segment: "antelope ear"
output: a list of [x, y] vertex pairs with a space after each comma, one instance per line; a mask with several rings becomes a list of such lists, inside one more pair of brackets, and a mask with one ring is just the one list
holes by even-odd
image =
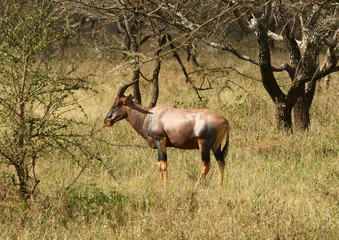
[[134, 98], [130, 93], [130, 95], [126, 97], [126, 101], [129, 101], [134, 99]]
[[133, 99], [134, 97], [130, 94], [129, 96], [125, 97], [125, 99], [124, 104], [125, 104]]

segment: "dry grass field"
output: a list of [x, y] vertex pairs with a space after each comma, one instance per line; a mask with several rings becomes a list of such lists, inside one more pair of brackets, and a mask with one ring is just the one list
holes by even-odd
[[[338, 83], [339, 75], [334, 75], [330, 88], [317, 91], [311, 111], [311, 127], [308, 132], [285, 135], [276, 131], [274, 107], [260, 82], [237, 75], [231, 71], [228, 76], [217, 81], [214, 89], [202, 92], [205, 101], [200, 102], [191, 87], [187, 85], [177, 63], [171, 59], [164, 61], [160, 76], [160, 92], [159, 103], [185, 108], [209, 108], [223, 115], [229, 120], [231, 128], [230, 145], [225, 172], [225, 179], [222, 188], [218, 187], [218, 171], [216, 161], [212, 158], [212, 168], [204, 184], [196, 190], [193, 186], [201, 171], [200, 153], [196, 150], [188, 151], [168, 148], [169, 184], [167, 191], [161, 188], [158, 181], [157, 162], [157, 151], [149, 148], [146, 142], [124, 121], [118, 122], [111, 128], [103, 128], [103, 120], [111, 105], [120, 84], [130, 80], [130, 76], [122, 76], [129, 69], [116, 69], [116, 62], [101, 58], [87, 60], [80, 66], [79, 73], [96, 73], [89, 81], [95, 82], [97, 93], [79, 93], [89, 123], [101, 129], [99, 135], [105, 142], [88, 142], [102, 156], [102, 161], [84, 159], [85, 168], [77, 179], [82, 168], [70, 160], [61, 152], [52, 152], [38, 163], [38, 175], [41, 180], [36, 196], [29, 206], [20, 200], [12, 186], [13, 169], [0, 164], [0, 239], [328, 239], [339, 239], [339, 169], [338, 152], [339, 148]], [[239, 61], [230, 55], [210, 52], [205, 61], [228, 64], [258, 80], [257, 68]], [[150, 84], [142, 80], [141, 87], [144, 106], [150, 101]], [[152, 63], [143, 66], [144, 73], [150, 75], [152, 70]], [[73, 117], [84, 118], [82, 114], [74, 112]], [[216, 87], [224, 85], [226, 79], [230, 80], [225, 88]], [[282, 73], [278, 78], [282, 83], [285, 77]], [[80, 129], [77, 131], [85, 133], [90, 129]]]

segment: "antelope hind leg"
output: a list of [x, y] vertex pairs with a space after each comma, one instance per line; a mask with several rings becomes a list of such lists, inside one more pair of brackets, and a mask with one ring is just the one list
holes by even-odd
[[211, 168], [211, 164], [210, 161], [203, 161], [202, 163], [203, 167], [202, 168], [202, 172], [198, 180], [197, 181], [195, 186], [197, 187], [201, 184], [202, 180], [204, 180], [206, 176]]
[[214, 155], [218, 164], [219, 170], [219, 187], [221, 187], [223, 182], [224, 171], [225, 165], [225, 160], [223, 158], [223, 154], [221, 150], [221, 145], [219, 145], [219, 146], [216, 150], [215, 152], [214, 150]]
[[222, 186], [224, 174], [225, 162], [224, 160], [217, 160], [217, 161], [219, 168], [219, 187], [221, 187]]

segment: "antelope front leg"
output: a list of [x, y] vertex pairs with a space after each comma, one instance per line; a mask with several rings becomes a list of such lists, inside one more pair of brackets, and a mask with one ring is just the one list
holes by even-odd
[[160, 175], [160, 181], [164, 186], [165, 187], [167, 186], [168, 182], [167, 165], [167, 161], [163, 161], [162, 160], [158, 161], [158, 167]]
[[160, 181], [166, 189], [168, 183], [167, 164], [166, 144], [166, 140], [165, 139], [161, 139], [163, 140], [155, 141], [158, 151], [158, 167], [160, 175]]

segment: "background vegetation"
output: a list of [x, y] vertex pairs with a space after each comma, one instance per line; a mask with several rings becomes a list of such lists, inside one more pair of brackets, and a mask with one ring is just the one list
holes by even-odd
[[[225, 174], [225, 182], [221, 189], [217, 188], [218, 175], [215, 161], [205, 184], [195, 191], [194, 184], [200, 172], [201, 164], [199, 152], [169, 149], [169, 187], [165, 193], [159, 186], [156, 162], [157, 151], [150, 149], [125, 121], [119, 122], [111, 128], [103, 128], [101, 134], [106, 143], [97, 144], [96, 149], [104, 161], [91, 161], [76, 182], [72, 183], [82, 169], [60, 151], [49, 151], [36, 172], [41, 180], [36, 198], [28, 205], [20, 199], [12, 185], [13, 169], [1, 164], [0, 171], [1, 183], [0, 200], [0, 238], [5, 239], [94, 239], [202, 239], [265, 238], [272, 239], [293, 238], [302, 239], [319, 238], [335, 239], [338, 235], [339, 205], [338, 124], [337, 94], [339, 90], [336, 79], [328, 90], [317, 93], [312, 110], [312, 124], [309, 132], [290, 135], [277, 132], [274, 120], [270, 115], [272, 111], [269, 97], [263, 94], [261, 84], [236, 75], [229, 76], [240, 84], [242, 89], [230, 83], [229, 88], [212, 90], [203, 93], [204, 102], [198, 101], [195, 93], [190, 87], [183, 85], [184, 77], [179, 73], [178, 66], [174, 60], [166, 62], [159, 84], [168, 88], [161, 90], [159, 102], [178, 107], [203, 107], [215, 110], [227, 118], [231, 125], [231, 142]], [[90, 123], [100, 125], [112, 102], [122, 77], [110, 74], [116, 61], [92, 58], [82, 64], [81, 71], [88, 73], [96, 70], [97, 77], [91, 79], [99, 93], [82, 94], [80, 98]], [[231, 55], [209, 51], [201, 61], [227, 61], [234, 65], [239, 64]], [[253, 76], [259, 74], [244, 66], [244, 71]], [[147, 92], [149, 84], [143, 81], [141, 91]], [[89, 129], [79, 128], [77, 132], [86, 134]], [[74, 116], [83, 116], [74, 111]]]
[[[92, 154], [100, 157], [90, 158], [76, 146], [68, 148], [68, 152], [58, 148], [49, 148], [40, 158], [34, 173], [40, 181], [31, 199], [25, 200], [18, 194], [19, 189], [14, 185], [16, 170], [8, 164], [0, 164], [0, 239], [305, 239], [336, 239], [339, 234], [339, 166], [338, 155], [339, 123], [337, 101], [339, 89], [338, 74], [333, 73], [330, 88], [318, 88], [310, 111], [312, 122], [308, 131], [289, 134], [278, 132], [274, 115], [275, 107], [260, 81], [260, 73], [256, 67], [245, 64], [229, 53], [206, 47], [198, 55], [198, 61], [201, 67], [213, 62], [215, 67], [230, 67], [221, 77], [216, 76], [213, 89], [200, 92], [202, 98], [201, 102], [190, 84], [184, 84], [186, 80], [177, 61], [169, 55], [164, 57], [159, 78], [160, 91], [158, 103], [184, 108], [209, 108], [228, 118], [231, 127], [230, 148], [226, 161], [225, 178], [222, 188], [218, 188], [218, 173], [216, 162], [212, 158], [212, 169], [203, 185], [196, 190], [193, 186], [201, 171], [200, 151], [184, 151], [176, 149], [168, 149], [169, 176], [169, 187], [165, 192], [158, 183], [157, 151], [150, 148], [125, 121], [118, 122], [111, 128], [104, 128], [103, 119], [111, 106], [119, 86], [131, 79], [133, 74], [129, 65], [122, 64], [124, 57], [115, 51], [98, 51], [93, 45], [89, 46], [90, 38], [73, 38], [51, 64], [57, 67], [64, 66], [71, 60], [80, 64], [75, 74], [79, 76], [93, 76], [88, 79], [95, 91], [74, 92], [81, 107], [68, 112], [65, 116], [86, 124], [71, 127], [74, 134], [87, 136], [94, 127], [100, 130], [88, 141], [82, 141], [84, 148], [90, 150]], [[151, 101], [150, 84], [146, 81], [139, 81], [144, 104]], [[276, 66], [288, 57], [286, 50], [278, 45], [273, 54]], [[290, 81], [283, 72], [275, 75], [280, 85], [287, 88]], [[147, 77], [153, 74], [153, 62], [141, 66], [142, 71]], [[200, 68], [191, 63], [185, 63], [189, 71]], [[231, 71], [234, 67], [242, 71], [243, 76]], [[256, 51], [247, 49], [249, 55], [256, 56]], [[147, 52], [152, 48], [148, 45], [143, 50]], [[75, 162], [69, 153], [79, 158]]]

